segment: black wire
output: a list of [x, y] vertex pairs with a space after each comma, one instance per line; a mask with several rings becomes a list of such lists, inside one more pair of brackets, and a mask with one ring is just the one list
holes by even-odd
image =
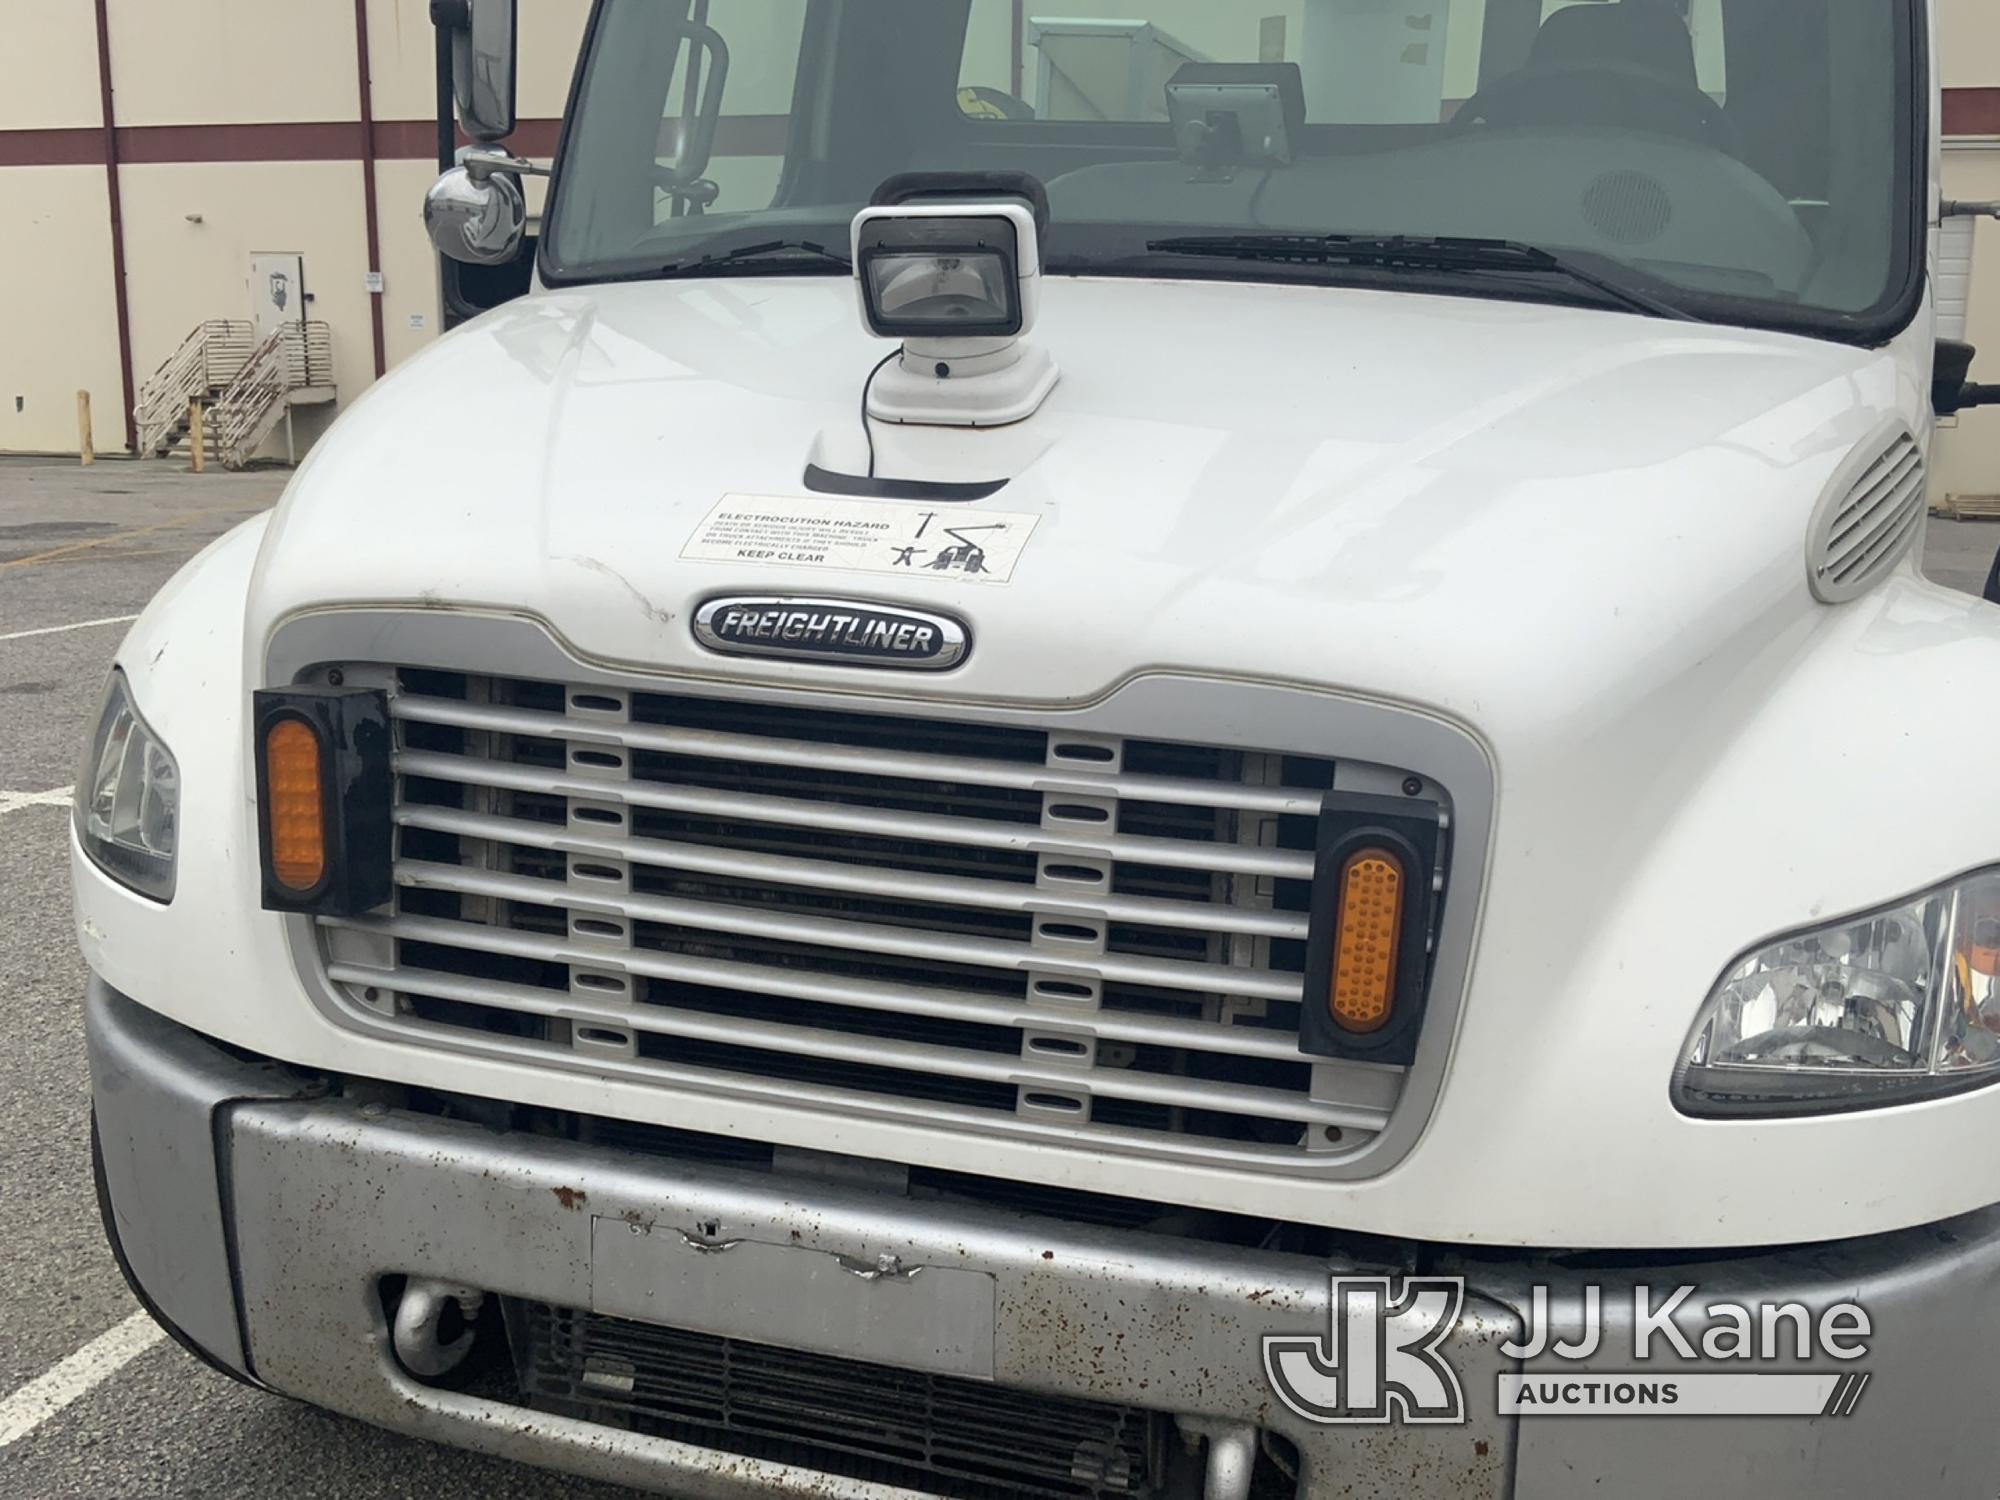
[[892, 361], [902, 356], [904, 349], [900, 346], [876, 364], [865, 380], [861, 397], [861, 420], [867, 442], [868, 459], [866, 477], [873, 479], [876, 473], [876, 453], [869, 407], [869, 395], [876, 377]]

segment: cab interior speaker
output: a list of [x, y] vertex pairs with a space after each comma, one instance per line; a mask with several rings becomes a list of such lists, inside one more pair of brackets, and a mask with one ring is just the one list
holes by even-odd
[[1584, 190], [1581, 207], [1585, 221], [1608, 242], [1621, 245], [1638, 245], [1654, 242], [1665, 234], [1673, 219], [1673, 202], [1665, 186], [1656, 177], [1641, 171], [1622, 169], [1599, 174]]

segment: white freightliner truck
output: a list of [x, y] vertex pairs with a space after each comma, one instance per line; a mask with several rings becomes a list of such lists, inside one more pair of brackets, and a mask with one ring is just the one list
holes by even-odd
[[[1991, 786], [2000, 610], [1919, 578], [1935, 421], [1988, 397], [1926, 268], [1964, 206], [1941, 202], [1933, 17], [1923, 0], [1408, 1], [600, 0], [591, 18], [523, 297], [476, 319], [375, 387], [315, 450], [280, 504], [192, 561], [129, 634], [79, 784], [74, 853], [104, 1218], [134, 1291], [191, 1351], [248, 1382], [412, 1434], [687, 1496], [1186, 1498], [1995, 1495], [2000, 1332], [2000, 817]], [[514, 122], [511, 0], [441, 3], [469, 147], [430, 196], [432, 235], [466, 263], [509, 263], [530, 226]]]

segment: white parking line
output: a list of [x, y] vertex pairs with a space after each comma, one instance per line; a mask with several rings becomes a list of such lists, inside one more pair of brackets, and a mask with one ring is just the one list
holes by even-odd
[[73, 801], [75, 786], [71, 786], [40, 792], [12, 792], [0, 790], [0, 816], [26, 808], [47, 806], [54, 807], [68, 806]]
[[0, 634], [0, 643], [79, 630], [134, 622], [139, 616], [127, 615], [19, 631], [7, 634]]
[[0, 1402], [0, 1451], [19, 1440], [99, 1385], [165, 1337], [162, 1327], [141, 1310], [90, 1342]]

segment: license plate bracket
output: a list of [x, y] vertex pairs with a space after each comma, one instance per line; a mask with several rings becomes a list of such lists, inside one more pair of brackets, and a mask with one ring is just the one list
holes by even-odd
[[890, 1256], [867, 1259], [799, 1245], [746, 1239], [698, 1238], [671, 1226], [597, 1217], [592, 1224], [592, 1309], [599, 1313], [719, 1336], [934, 1373], [991, 1381], [995, 1363], [996, 1286], [992, 1275], [959, 1267], [912, 1265]]

